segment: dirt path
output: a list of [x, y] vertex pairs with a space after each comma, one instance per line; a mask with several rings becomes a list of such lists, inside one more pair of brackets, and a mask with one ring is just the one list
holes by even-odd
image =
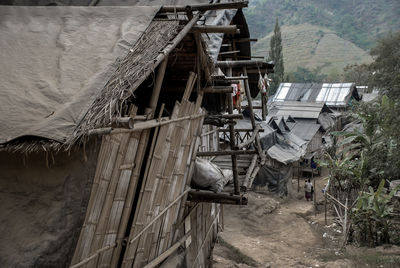
[[[313, 202], [304, 201], [302, 188], [298, 194], [296, 181], [290, 198], [282, 199], [275, 196], [255, 193], [249, 193], [249, 206], [224, 206], [224, 230], [220, 235], [220, 243], [215, 246], [213, 260], [215, 268], [232, 267], [351, 267], [351, 263], [347, 260], [324, 261], [320, 256], [324, 254], [339, 254], [336, 250], [333, 236], [326, 235], [318, 226], [317, 221], [321, 219], [321, 215], [315, 217]], [[316, 185], [323, 185], [322, 178]]]

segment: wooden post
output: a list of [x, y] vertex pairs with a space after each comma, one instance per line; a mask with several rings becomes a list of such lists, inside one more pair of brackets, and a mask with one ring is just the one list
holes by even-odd
[[265, 121], [266, 119], [266, 101], [264, 96], [260, 93], [261, 95], [262, 116], [262, 120]]
[[313, 170], [314, 170], [311, 166], [311, 170], [313, 185], [314, 189], [313, 196], [314, 204], [315, 216], [317, 212], [316, 199], [316, 186], [315, 179], [313, 174]]
[[344, 214], [343, 229], [344, 238], [346, 238], [347, 228], [347, 214], [348, 202], [348, 198], [346, 197], [345, 205], [344, 210]]
[[[251, 97], [249, 84], [248, 80], [245, 80], [244, 83], [245, 87], [245, 91], [248, 102], [248, 106], [250, 110], [250, 117], [252, 125], [253, 131], [256, 129], [256, 125], [255, 120], [253, 107], [252, 103], [252, 99]], [[256, 147], [258, 151], [258, 152], [261, 156], [262, 150], [262, 149], [259, 136], [257, 134], [256, 139]], [[243, 70], [243, 74], [244, 76], [248, 76], [247, 73], [247, 69], [244, 65]]]
[[[326, 193], [324, 194], [325, 200], [324, 207], [325, 225], [327, 225], [327, 198]], [[325, 190], [326, 192], [326, 189]]]
[[298, 191], [299, 193], [300, 185], [300, 166], [297, 166], [297, 170], [298, 184]]
[[[231, 155], [232, 163], [234, 187], [234, 192], [236, 195], [240, 194], [238, 177], [237, 160], [237, 155]], [[236, 150], [235, 137], [234, 125], [230, 123], [229, 127], [230, 137], [230, 144], [231, 150]], [[229, 114], [233, 114], [233, 105], [232, 94], [227, 93], [228, 99], [228, 112]], [[230, 67], [228, 70], [228, 75], [232, 77], [232, 70]]]
[[151, 114], [149, 119], [152, 119], [156, 108], [160, 93], [162, 84], [164, 77], [168, 61], [168, 57], [166, 57], [162, 62], [158, 70], [156, 80], [154, 85], [152, 94], [150, 102], [148, 107], [146, 110], [146, 115], [151, 112], [153, 114]]

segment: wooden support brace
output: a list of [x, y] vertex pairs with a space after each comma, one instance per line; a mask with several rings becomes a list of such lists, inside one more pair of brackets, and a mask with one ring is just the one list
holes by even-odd
[[230, 67], [234, 68], [239, 67], [250, 67], [269, 68], [273, 68], [274, 66], [274, 64], [263, 60], [239, 60], [235, 61], [217, 61], [216, 63], [216, 67], [228, 68]]
[[233, 38], [233, 42], [237, 43], [250, 42], [256, 42], [259, 40], [255, 38], [235, 38], [234, 40]]
[[238, 2], [223, 3], [207, 4], [200, 4], [190, 5], [172, 6], [168, 6], [168, 5], [161, 7], [160, 12], [186, 12], [188, 9], [192, 11], [205, 11], [210, 10], [231, 9], [236, 9], [248, 7], [248, 2], [250, 1], [242, 1]]
[[213, 156], [230, 155], [246, 155], [253, 154], [257, 154], [259, 153], [255, 150], [229, 150], [227, 151], [222, 151], [204, 152], [199, 152], [198, 151], [197, 156], [201, 157], [204, 156]]
[[208, 114], [206, 117], [206, 119], [211, 118], [216, 118], [233, 119], [243, 119], [243, 115], [241, 114], [218, 114], [212, 115], [214, 114]]
[[233, 50], [235, 51], [230, 51], [220, 52], [219, 55], [229, 55], [233, 54], [240, 53], [240, 50]]
[[134, 127], [134, 122], [133, 118], [129, 117], [116, 117], [118, 118], [113, 118], [111, 122], [111, 126], [114, 127], [122, 128], [131, 129]]
[[216, 33], [235, 34], [240, 34], [240, 30], [238, 29], [236, 25], [229, 25], [225, 26], [215, 25], [196, 25], [194, 26], [193, 26], [191, 31], [203, 33]]
[[203, 89], [203, 92], [206, 93], [222, 93], [220, 94], [232, 93], [233, 91], [233, 87], [229, 86], [214, 86], [212, 87], [207, 87]]
[[[240, 128], [235, 128], [235, 130], [233, 131], [238, 132], [252, 132], [253, 130], [254, 129]], [[229, 132], [229, 129], [219, 129], [219, 132]], [[261, 128], [259, 131], [260, 132], [264, 132], [264, 129]]]
[[242, 143], [238, 145], [237, 144], [238, 149], [241, 149], [246, 147], [252, 143], [253, 142], [254, 142], [261, 128], [260, 125], [257, 125], [253, 132], [252, 136], [249, 139]]
[[217, 203], [228, 204], [247, 205], [248, 201], [246, 197], [239, 195], [234, 195], [227, 193], [215, 193], [210, 191], [200, 190], [190, 190], [188, 196], [188, 200], [194, 202], [204, 202]]

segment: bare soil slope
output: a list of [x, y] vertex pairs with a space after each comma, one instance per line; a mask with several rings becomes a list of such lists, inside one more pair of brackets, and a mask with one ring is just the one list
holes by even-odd
[[400, 261], [393, 253], [399, 254], [400, 250], [394, 246], [389, 249], [363, 249], [352, 247], [345, 251], [340, 250], [342, 239], [341, 227], [333, 222], [333, 217], [328, 214], [328, 225], [324, 223], [323, 197], [320, 190], [326, 182], [321, 177], [317, 181], [317, 196], [319, 212], [315, 215], [313, 202], [306, 202], [303, 197], [303, 190], [304, 180], [300, 184], [300, 191], [297, 193], [297, 180], [293, 182], [293, 189], [290, 197], [283, 199], [270, 194], [249, 193], [249, 206], [224, 206], [224, 231], [219, 234], [219, 241], [214, 248], [213, 261], [213, 267], [217, 268], [240, 267], [399, 267]]

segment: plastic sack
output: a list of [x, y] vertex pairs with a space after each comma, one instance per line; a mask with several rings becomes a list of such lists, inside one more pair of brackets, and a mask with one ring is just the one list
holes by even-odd
[[232, 179], [233, 175], [231, 170], [223, 170], [213, 163], [207, 160], [203, 159], [197, 158], [195, 162], [194, 173], [192, 179], [192, 187], [197, 189], [201, 189], [210, 190], [217, 193], [222, 191], [225, 185]]

